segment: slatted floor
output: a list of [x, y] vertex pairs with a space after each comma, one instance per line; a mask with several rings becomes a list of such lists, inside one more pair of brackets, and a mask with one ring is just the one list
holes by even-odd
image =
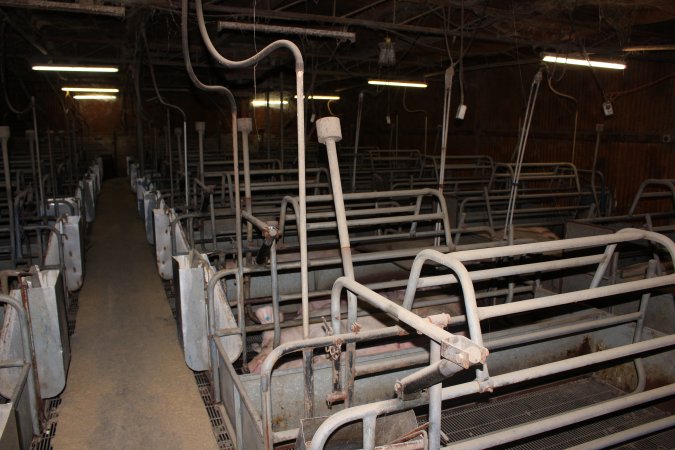
[[[609, 400], [626, 394], [612, 386], [594, 378], [582, 378], [563, 384], [558, 384], [535, 390], [493, 398], [489, 401], [445, 410], [442, 414], [442, 431], [447, 435], [449, 442], [455, 442], [555, 415], [603, 401]], [[524, 450], [555, 449], [563, 449], [665, 417], [670, 414], [654, 407], [647, 407], [637, 411], [618, 414], [596, 421], [589, 421], [582, 425], [535, 437], [525, 442], [517, 442], [503, 448]], [[675, 430], [671, 430], [627, 444], [619, 448], [634, 449], [672, 449], [675, 445]]]

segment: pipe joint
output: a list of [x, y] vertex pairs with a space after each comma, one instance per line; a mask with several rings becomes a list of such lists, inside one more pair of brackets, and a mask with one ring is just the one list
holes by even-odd
[[441, 353], [444, 358], [466, 369], [477, 364], [484, 364], [489, 353], [488, 349], [480, 345], [476, 344], [466, 337], [457, 335], [452, 335], [441, 342]]

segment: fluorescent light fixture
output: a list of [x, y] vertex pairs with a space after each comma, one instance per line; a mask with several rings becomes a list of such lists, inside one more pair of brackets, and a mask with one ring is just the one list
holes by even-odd
[[621, 70], [625, 69], [627, 65], [620, 63], [602, 61], [598, 61], [583, 59], [569, 58], [565, 56], [555, 55], [545, 55], [543, 59], [544, 62], [550, 62], [560, 64], [578, 65], [579, 66], [603, 68]]
[[68, 66], [46, 65], [37, 65], [32, 67], [33, 70], [38, 71], [46, 71], [69, 72], [81, 72], [104, 73], [114, 73], [118, 72], [118, 68], [110, 66], [109, 67], [99, 66]]
[[[340, 96], [330, 95], [310, 95], [305, 97], [310, 100], [320, 100], [333, 101], [340, 100]], [[297, 99], [297, 95], [293, 97]]]
[[116, 88], [111, 88], [89, 87], [62, 87], [61, 91], [68, 92], [77, 92], [100, 93], [118, 93], [120, 89]]
[[373, 85], [393, 86], [398, 87], [406, 87], [423, 88], [427, 88], [428, 85], [426, 83], [405, 81], [387, 80], [368, 80], [368, 84]]
[[115, 95], [103, 94], [84, 94], [80, 95], [74, 95], [73, 98], [77, 100], [114, 100], [117, 98]]
[[279, 100], [270, 100], [268, 101], [264, 99], [257, 99], [251, 101], [251, 105], [254, 107], [262, 107], [267, 106], [268, 103], [271, 107], [276, 106], [280, 106], [281, 104], [285, 105], [289, 104], [287, 100], [283, 100], [283, 102]]

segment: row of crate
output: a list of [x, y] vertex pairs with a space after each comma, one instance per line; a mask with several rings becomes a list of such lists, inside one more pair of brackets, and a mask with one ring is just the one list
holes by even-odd
[[[301, 449], [316, 429], [323, 440], [343, 424], [364, 419], [363, 430], [375, 427], [378, 415], [417, 408], [429, 408], [429, 427], [439, 427], [438, 401], [468, 396], [485, 397], [493, 389], [572, 370], [592, 371], [596, 364], [615, 365], [618, 358], [635, 359], [638, 398], [645, 384], [675, 380], [672, 365], [668, 363], [675, 324], [672, 295], [660, 289], [672, 285], [673, 240], [647, 230], [596, 231], [607, 236], [557, 240], [548, 229], [531, 229], [521, 238], [499, 236], [494, 191], [456, 188], [451, 192], [422, 188], [336, 194], [332, 177], [340, 176], [344, 166], [317, 169], [309, 174], [328, 174], [323, 185], [308, 176], [305, 206], [298, 200], [298, 171], [283, 171], [271, 160], [251, 161], [251, 166], [206, 173], [180, 195], [162, 194], [166, 184], [161, 174], [142, 174], [130, 163], [131, 183], [161, 277], [173, 281], [179, 334], [189, 368], [211, 371], [216, 397], [226, 410], [228, 429], [238, 447], [268, 448], [295, 440]], [[590, 218], [597, 209], [582, 202], [595, 193], [583, 190], [578, 173], [571, 164], [531, 165], [523, 178], [523, 203], [513, 223], [523, 227], [542, 224], [557, 227], [613, 220]], [[469, 227], [466, 205], [481, 198], [491, 214]], [[534, 202], [551, 200], [553, 191], [575, 199], [567, 209], [555, 198], [548, 208]], [[652, 216], [635, 214], [631, 225], [650, 229]], [[633, 388], [625, 379], [607, 379], [627, 391]], [[341, 224], [347, 229], [347, 246], [338, 237]], [[439, 382], [459, 370], [461, 375], [440, 387]], [[530, 220], [534, 212], [550, 218], [542, 223]], [[325, 348], [329, 359], [316, 358], [316, 352]], [[460, 381], [473, 372], [478, 383]], [[345, 249], [354, 273], [347, 274]], [[536, 431], [548, 426], [542, 423], [527, 425]], [[312, 448], [321, 448], [322, 440], [312, 440]], [[659, 398], [670, 395], [661, 391], [649, 393]], [[407, 338], [416, 331], [426, 338]], [[593, 410], [612, 409], [607, 405], [597, 405]], [[659, 339], [642, 344], [646, 336]], [[471, 445], [482, 446], [482, 436]], [[642, 359], [646, 351], [658, 354]], [[303, 352], [304, 358], [286, 356]], [[244, 197], [239, 209], [235, 199]], [[208, 185], [207, 176], [218, 182]]]
[[[10, 207], [13, 214], [2, 214], [3, 218], [12, 217], [4, 223], [0, 237], [8, 248], [2, 259], [0, 303], [0, 414], [1, 433], [3, 445], [25, 449], [31, 448], [33, 438], [42, 434], [46, 425], [45, 401], [59, 395], [65, 387], [70, 359], [69, 326], [78, 290], [83, 286], [85, 271], [85, 243], [87, 226], [94, 221], [96, 213], [96, 200], [101, 188], [103, 174], [102, 161], [98, 158], [89, 165], [80, 167], [81, 174], [74, 183], [51, 183], [48, 177], [42, 177], [43, 185], [38, 184], [39, 177], [12, 176], [13, 183], [7, 183], [2, 211], [6, 213]], [[5, 157], [5, 178], [21, 165], [21, 154], [14, 148], [10, 159]], [[8, 148], [6, 140], [2, 152], [7, 156]], [[45, 171], [49, 163], [40, 161]]]

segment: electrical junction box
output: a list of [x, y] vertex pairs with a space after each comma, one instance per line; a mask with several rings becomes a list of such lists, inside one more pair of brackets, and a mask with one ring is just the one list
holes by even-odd
[[605, 101], [602, 105], [604, 115], [606, 116], [604, 117], [609, 117], [613, 115], [613, 108], [611, 102], [607, 101]]
[[460, 104], [458, 108], [456, 114], [456, 119], [460, 120], [464, 120], [465, 115], [467, 110], [467, 106], [463, 104]]

